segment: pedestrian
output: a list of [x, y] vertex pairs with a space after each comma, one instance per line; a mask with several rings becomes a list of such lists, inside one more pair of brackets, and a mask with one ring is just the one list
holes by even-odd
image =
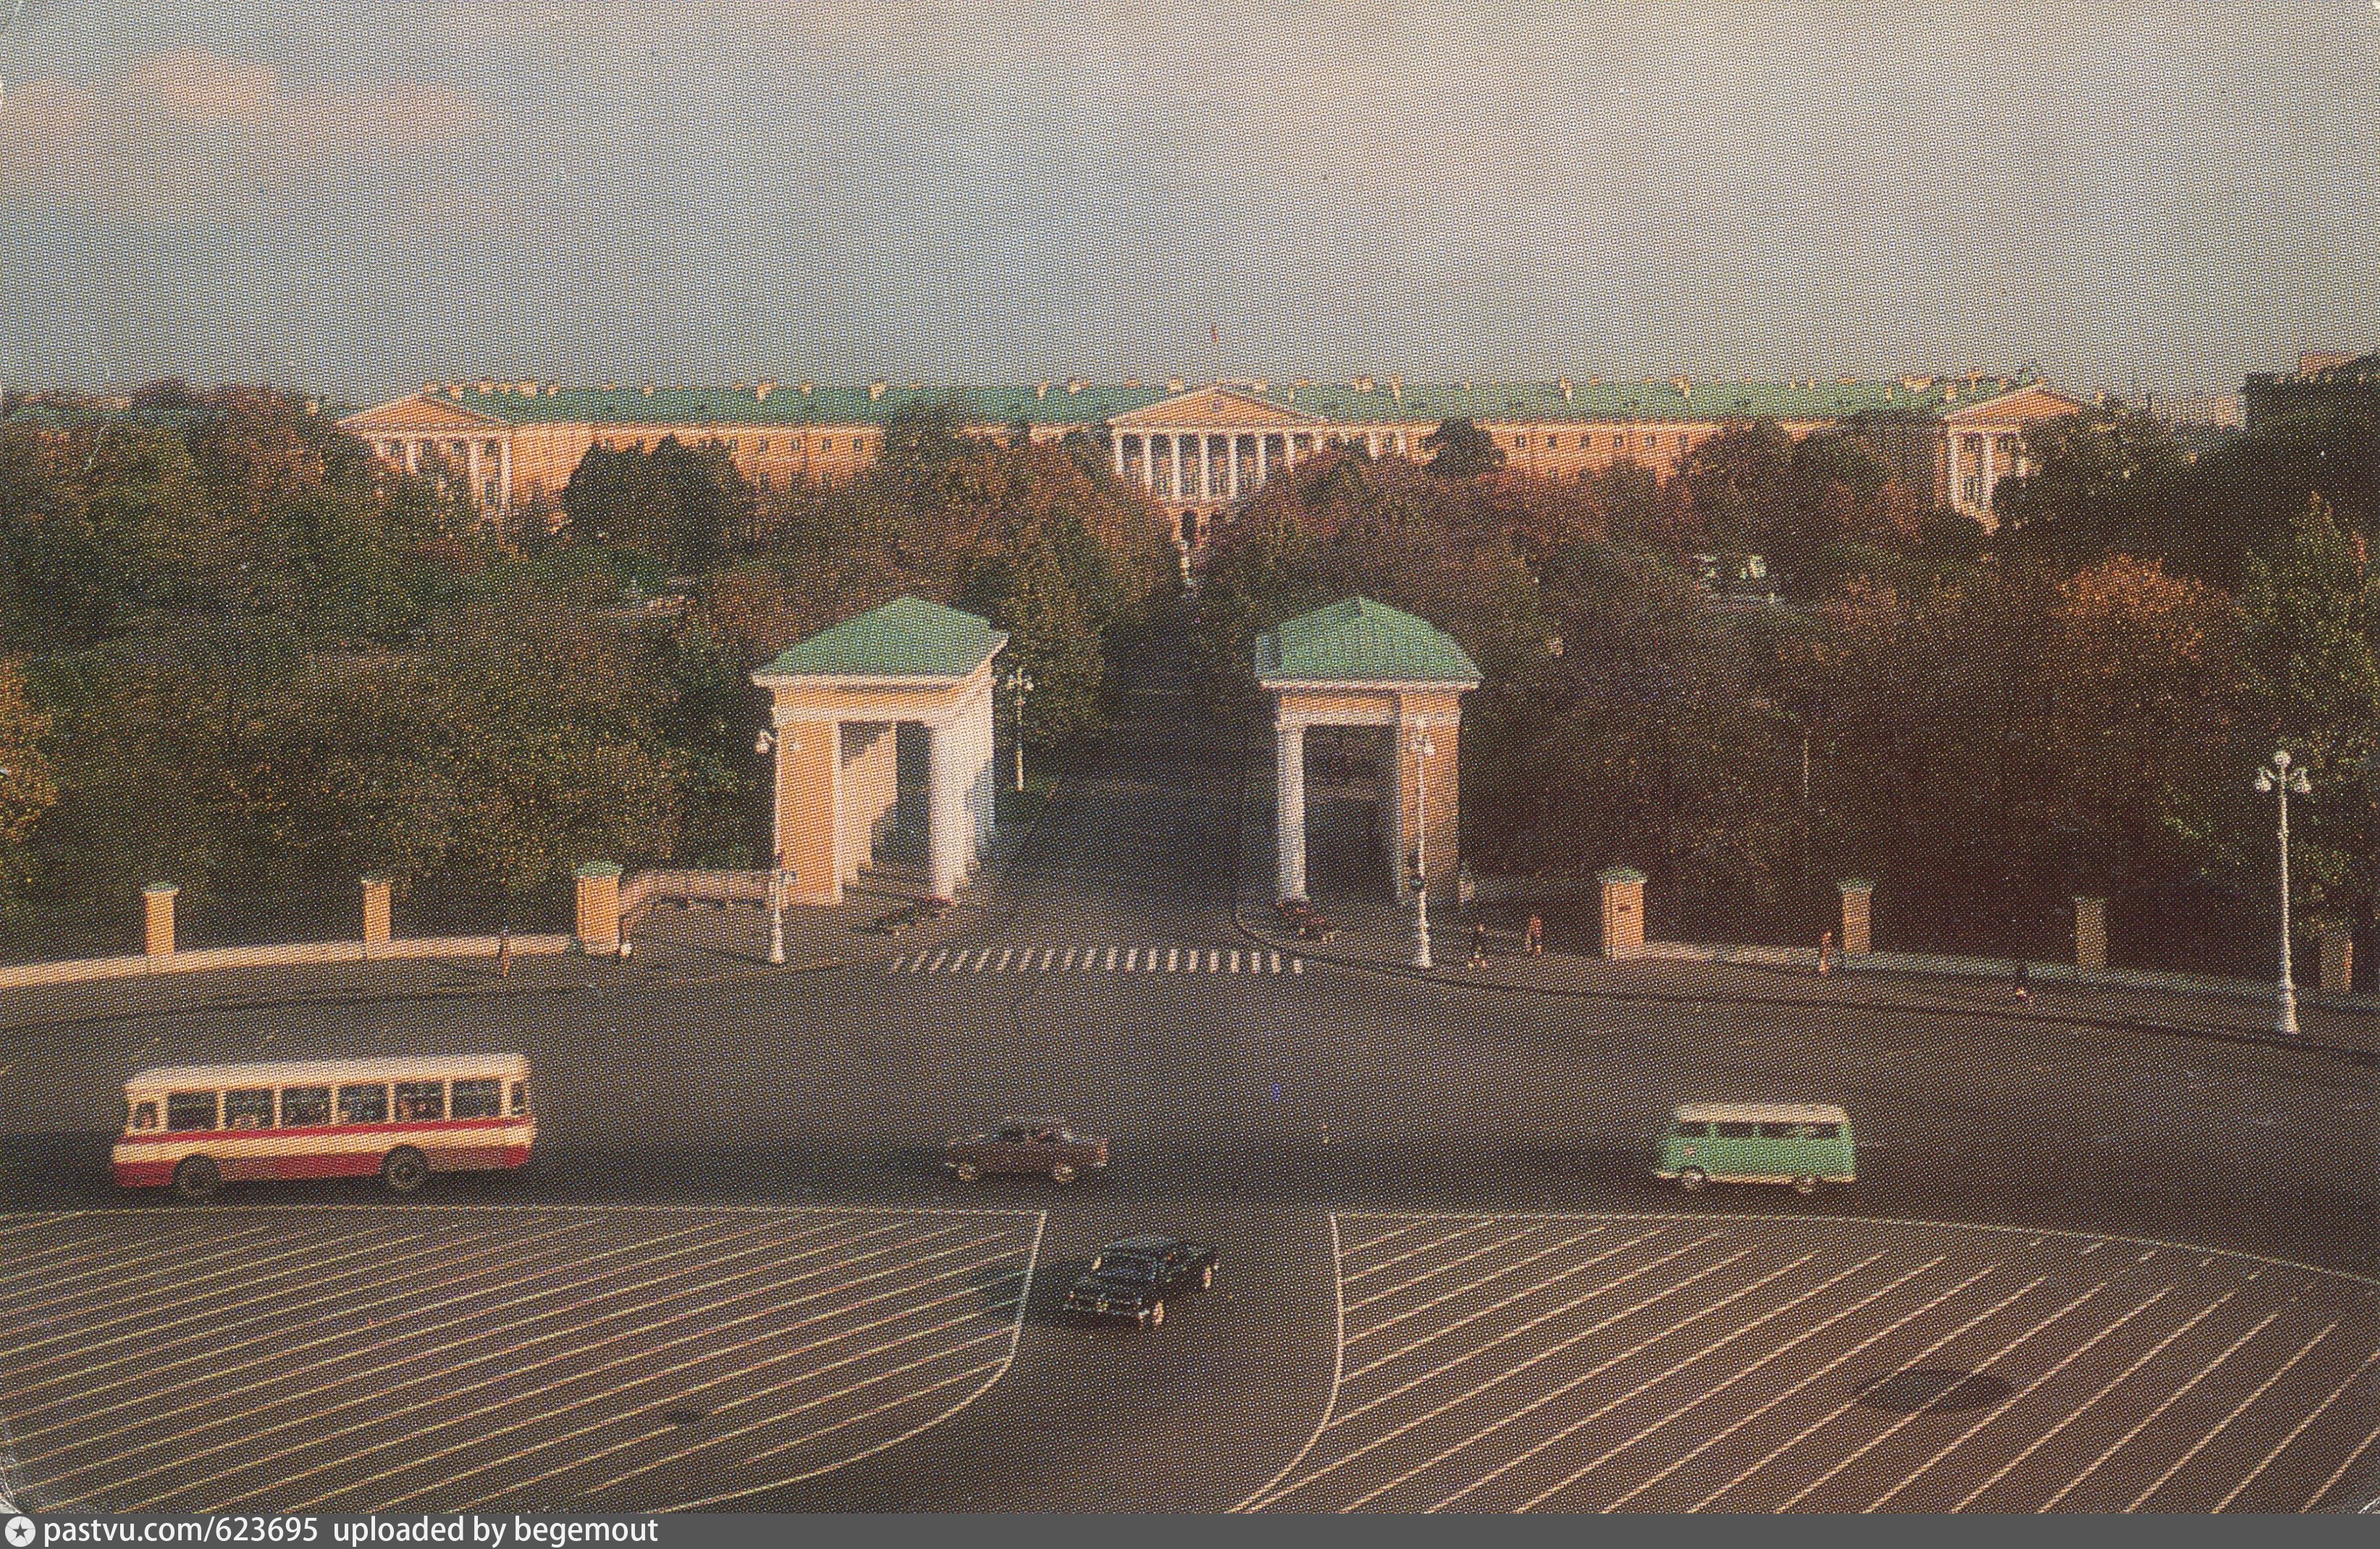
[[500, 928], [496, 954], [497, 973], [500, 981], [508, 979], [512, 955], [512, 946], [508, 926]]
[[2020, 1005], [2029, 1004], [2029, 963], [2020, 957], [2013, 966], [2012, 993], [2014, 1001]]
[[1487, 967], [1487, 953], [1488, 931], [1484, 921], [1475, 921], [1472, 935], [1469, 966], [1475, 970]]
[[1817, 957], [1817, 972], [1820, 977], [1828, 976], [1832, 971], [1833, 945], [1833, 933], [1829, 930], [1823, 932]]
[[1540, 916], [1534, 913], [1529, 916], [1525, 925], [1524, 944], [1525, 956], [1534, 958], [1543, 956], [1543, 923]]
[[617, 948], [617, 957], [622, 963], [625, 963], [631, 958], [632, 945], [626, 930], [623, 928], [618, 938]]

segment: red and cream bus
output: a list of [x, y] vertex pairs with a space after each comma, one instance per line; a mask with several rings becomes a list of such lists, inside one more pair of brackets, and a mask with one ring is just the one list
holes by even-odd
[[138, 1072], [126, 1084], [126, 1126], [112, 1155], [115, 1182], [126, 1188], [171, 1186], [187, 1198], [204, 1198], [224, 1182], [378, 1175], [392, 1191], [412, 1192], [433, 1172], [505, 1169], [527, 1163], [537, 1128], [529, 1103], [528, 1061], [516, 1054], [491, 1055], [263, 1063], [157, 1067]]

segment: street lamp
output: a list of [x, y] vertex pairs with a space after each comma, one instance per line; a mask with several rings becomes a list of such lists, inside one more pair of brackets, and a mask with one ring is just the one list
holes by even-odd
[[1021, 794], [1026, 788], [1025, 751], [1023, 738], [1025, 704], [1025, 697], [1034, 690], [1035, 685], [1028, 671], [1020, 666], [1010, 668], [1003, 679], [1003, 685], [1012, 696], [1014, 718], [1014, 790]]
[[[783, 943], [783, 910], [785, 896], [792, 875], [785, 866], [782, 837], [782, 802], [778, 778], [782, 763], [772, 763], [771, 783], [772, 865], [768, 884], [769, 933], [767, 961], [771, 966], [783, 966], [785, 961]], [[755, 755], [763, 757], [799, 750], [799, 743], [766, 727], [759, 733], [754, 745]]]
[[2276, 751], [2270, 766], [2260, 770], [2253, 782], [2256, 792], [2277, 796], [2278, 875], [2280, 899], [2279, 1004], [2277, 1032], [2294, 1037], [2299, 1031], [2291, 962], [2290, 928], [2290, 894], [2289, 866], [2289, 799], [2291, 795], [2310, 796], [2311, 785], [2302, 770], [2293, 768], [2290, 755], [2286, 750]]
[[1427, 854], [1426, 761], [1435, 754], [1435, 747], [1426, 731], [1416, 735], [1411, 746], [1415, 758], [1416, 775], [1416, 841], [1413, 854], [1412, 884], [1416, 904], [1415, 947], [1413, 967], [1427, 971], [1433, 969], [1427, 908]]

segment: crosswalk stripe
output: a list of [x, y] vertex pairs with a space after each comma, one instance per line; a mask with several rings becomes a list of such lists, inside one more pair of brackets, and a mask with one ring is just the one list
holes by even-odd
[[1111, 947], [1106, 950], [1105, 965], [1108, 970], [1112, 970], [1116, 965], [1118, 948]]
[[997, 968], [993, 971], [1005, 971], [1015, 949], [1012, 947], [1002, 950]]
[[1042, 972], [1050, 970], [1056, 952], [1056, 948], [1051, 947], [1044, 950], [1040, 966]]
[[1077, 948], [1070, 947], [1066, 949], [1062, 966], [1063, 970], [1069, 970], [1073, 969]]
[[[887, 962], [886, 974], [1078, 971], [1119, 971], [1135, 973], [1282, 974], [1284, 956], [1279, 950], [1163, 947], [1146, 947], [1051, 946], [1021, 946], [945, 949], [896, 954]], [[1286, 959], [1286, 972], [1304, 974], [1305, 959], [1292, 953]]]
[[1127, 951], [1124, 968], [1126, 971], [1134, 971], [1138, 955], [1138, 948], [1134, 948]]
[[950, 956], [950, 952], [946, 949], [936, 955], [928, 971], [937, 971], [941, 970], [944, 961]]
[[1177, 970], [1179, 953], [1179, 947], [1168, 948], [1166, 967], [1167, 972], [1172, 972]]

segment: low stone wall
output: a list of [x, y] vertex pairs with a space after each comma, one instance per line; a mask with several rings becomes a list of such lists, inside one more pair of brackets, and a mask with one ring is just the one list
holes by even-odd
[[[249, 946], [62, 961], [0, 967], [0, 989], [188, 973], [225, 969], [314, 965], [427, 958], [494, 958], [500, 937], [485, 936], [405, 939], [368, 945], [359, 941]], [[558, 955], [571, 949], [574, 938], [565, 934], [514, 934], [509, 941], [516, 955]]]

